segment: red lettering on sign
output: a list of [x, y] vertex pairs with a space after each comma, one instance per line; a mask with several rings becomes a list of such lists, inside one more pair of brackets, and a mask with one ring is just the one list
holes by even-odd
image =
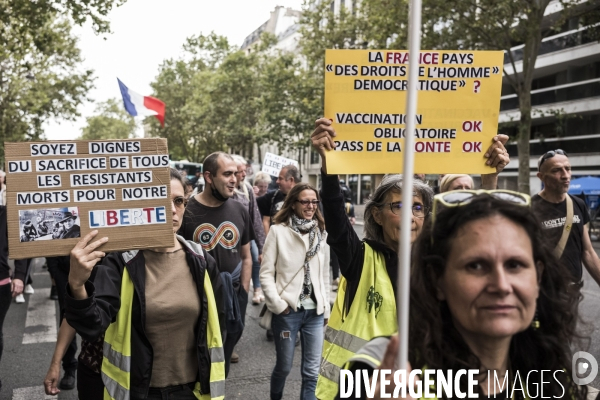
[[107, 210], [106, 214], [107, 220], [107, 225], [115, 225], [118, 223], [117, 212], [113, 210]]
[[152, 220], [152, 212], [154, 209], [154, 207], [150, 207], [148, 208], [143, 208], [142, 210], [146, 212], [147, 216], [147, 221], [149, 224]]

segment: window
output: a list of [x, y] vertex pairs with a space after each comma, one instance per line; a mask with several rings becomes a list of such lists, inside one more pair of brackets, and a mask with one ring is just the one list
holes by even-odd
[[311, 148], [310, 157], [310, 164], [319, 164], [320, 162], [320, 158], [318, 152]]

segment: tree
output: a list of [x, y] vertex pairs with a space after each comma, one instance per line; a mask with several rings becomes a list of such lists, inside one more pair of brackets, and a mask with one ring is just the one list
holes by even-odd
[[[0, 154], [3, 158], [3, 142], [8, 141], [37, 140], [43, 135], [42, 124], [50, 118], [61, 118], [72, 121], [78, 114], [77, 108], [86, 98], [86, 94], [92, 86], [92, 71], [79, 71], [78, 67], [82, 60], [76, 39], [72, 36], [70, 24], [63, 20], [53, 20], [37, 30], [38, 44], [44, 43], [42, 50], [33, 43], [33, 38], [26, 43], [15, 36], [11, 36], [12, 30], [4, 30], [5, 35], [2, 40], [16, 47], [0, 47]], [[17, 47], [26, 44], [28, 47]]]
[[82, 136], [78, 139], [85, 140], [114, 139], [126, 139], [135, 137], [136, 121], [124, 109], [122, 104], [117, 100], [113, 98], [99, 104], [96, 108], [96, 115], [87, 118], [87, 125], [82, 128]]
[[166, 103], [165, 129], [160, 128], [158, 124], [151, 122], [150, 135], [169, 138], [169, 150], [172, 157], [199, 161], [212, 152], [220, 150], [226, 150], [250, 156], [254, 144], [276, 143], [282, 148], [305, 147], [315, 111], [315, 97], [297, 60], [290, 54], [281, 54], [273, 49], [274, 37], [266, 35], [261, 38], [261, 44], [248, 53], [232, 48], [226, 39], [214, 34], [189, 37], [184, 46], [185, 53], [180, 60], [167, 60], [162, 64], [156, 81], [152, 83], [153, 95]]
[[[531, 90], [535, 66], [542, 38], [558, 30], [569, 17], [586, 11], [586, 8], [578, 8], [568, 1], [561, 1], [562, 11], [553, 15], [544, 16], [551, 0], [481, 0], [473, 1], [451, 0], [435, 0], [438, 21], [451, 19], [452, 23], [447, 24], [440, 30], [441, 46], [448, 48], [453, 46], [459, 49], [471, 49], [504, 50], [512, 71], [504, 71], [506, 79], [513, 88], [519, 100], [520, 119], [517, 140], [517, 145], [519, 156], [519, 168], [518, 189], [524, 193], [530, 194], [530, 143], [532, 116]], [[510, 51], [517, 44], [524, 44], [522, 50]], [[518, 68], [517, 63], [522, 60], [522, 67]]]
[[[567, 0], [560, 0], [564, 10], [551, 16], [543, 17], [551, 0], [423, 0], [422, 48], [454, 50], [468, 49], [473, 50], [505, 50], [513, 71], [523, 71], [516, 74], [506, 75], [507, 80], [517, 93], [521, 115], [518, 138], [519, 164], [519, 190], [526, 193], [530, 192], [529, 145], [531, 126], [531, 85], [541, 39], [559, 28], [568, 17], [579, 14], [590, 15], [589, 9], [597, 6], [597, 1], [575, 6]], [[324, 48], [372, 48], [405, 49], [407, 45], [408, 10], [406, 0], [362, 0], [359, 7], [350, 12], [342, 10], [335, 17], [328, 8], [328, 4], [315, 5], [304, 13], [301, 21], [303, 37], [301, 44], [309, 63], [323, 76]], [[516, 69], [517, 57], [510, 49], [519, 44], [524, 44], [522, 51], [522, 69]]]
[[92, 86], [92, 71], [79, 69], [82, 60], [76, 39], [71, 33], [71, 25], [67, 19], [79, 25], [91, 20], [93, 30], [100, 34], [109, 32], [109, 24], [106, 17], [112, 8], [123, 4], [125, 0], [36, 0], [4, 0], [0, 7], [0, 160], [3, 165], [4, 141], [36, 140], [42, 137], [42, 124], [51, 118], [59, 118], [72, 121], [78, 115], [77, 108], [86, 98], [86, 94]]
[[93, 30], [98, 34], [110, 32], [110, 25], [106, 17], [113, 8], [124, 4], [126, 0], [39, 0], [35, 1], [27, 0], [3, 0], [0, 9], [0, 48], [12, 47], [13, 41], [4, 39], [8, 37], [16, 37], [23, 43], [33, 41], [40, 51], [46, 44], [44, 36], [38, 36], [38, 31], [55, 20], [56, 16], [61, 15], [67, 17], [77, 25], [83, 25], [87, 20], [91, 21]]

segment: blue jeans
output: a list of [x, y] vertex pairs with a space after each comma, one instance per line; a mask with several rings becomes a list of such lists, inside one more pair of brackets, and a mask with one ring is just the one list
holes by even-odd
[[299, 309], [295, 313], [292, 309], [288, 315], [273, 315], [272, 322], [272, 327], [276, 349], [277, 359], [271, 378], [271, 400], [278, 400], [282, 399], [286, 379], [292, 369], [295, 346], [296, 335], [301, 332], [302, 357], [301, 368], [302, 382], [300, 400], [316, 400], [315, 394], [324, 337], [324, 314], [317, 315], [316, 310], [309, 310]]
[[251, 247], [250, 245], [252, 260], [252, 279], [253, 287], [256, 289], [261, 287], [260, 282], [260, 268], [261, 266], [259, 260], [259, 255], [258, 248], [256, 244], [255, 240], [251, 240]]

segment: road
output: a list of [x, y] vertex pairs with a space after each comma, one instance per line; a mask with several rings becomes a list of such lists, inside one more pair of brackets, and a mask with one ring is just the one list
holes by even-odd
[[[27, 300], [25, 304], [12, 303], [4, 325], [4, 352], [0, 366], [0, 375], [3, 385], [0, 395], [0, 399], [23, 400], [43, 400], [57, 398], [44, 395], [42, 382], [48, 367], [55, 345], [58, 306], [57, 302], [48, 299], [50, 287], [50, 279], [46, 270], [42, 268], [43, 259], [35, 259], [33, 276], [36, 293], [26, 296]], [[272, 342], [267, 342], [264, 330], [258, 325], [261, 306], [248, 305], [245, 333], [236, 349], [240, 357], [240, 363], [232, 365], [226, 388], [226, 399], [264, 400], [268, 398], [270, 377], [275, 360], [275, 349]], [[600, 361], [600, 333], [594, 328], [600, 324], [600, 287], [585, 273], [584, 299], [580, 306], [580, 315], [589, 324], [585, 327], [591, 334], [591, 343], [588, 351]], [[285, 391], [285, 399], [298, 399], [301, 383], [300, 370], [300, 347], [295, 352], [294, 367], [287, 381]], [[58, 397], [59, 400], [77, 400], [76, 390], [62, 392]], [[591, 386], [600, 387], [600, 378], [596, 378]], [[362, 237], [362, 227], [357, 225], [355, 228]], [[597, 251], [600, 251], [600, 243], [595, 241]], [[575, 350], [587, 350], [584, 346]]]

